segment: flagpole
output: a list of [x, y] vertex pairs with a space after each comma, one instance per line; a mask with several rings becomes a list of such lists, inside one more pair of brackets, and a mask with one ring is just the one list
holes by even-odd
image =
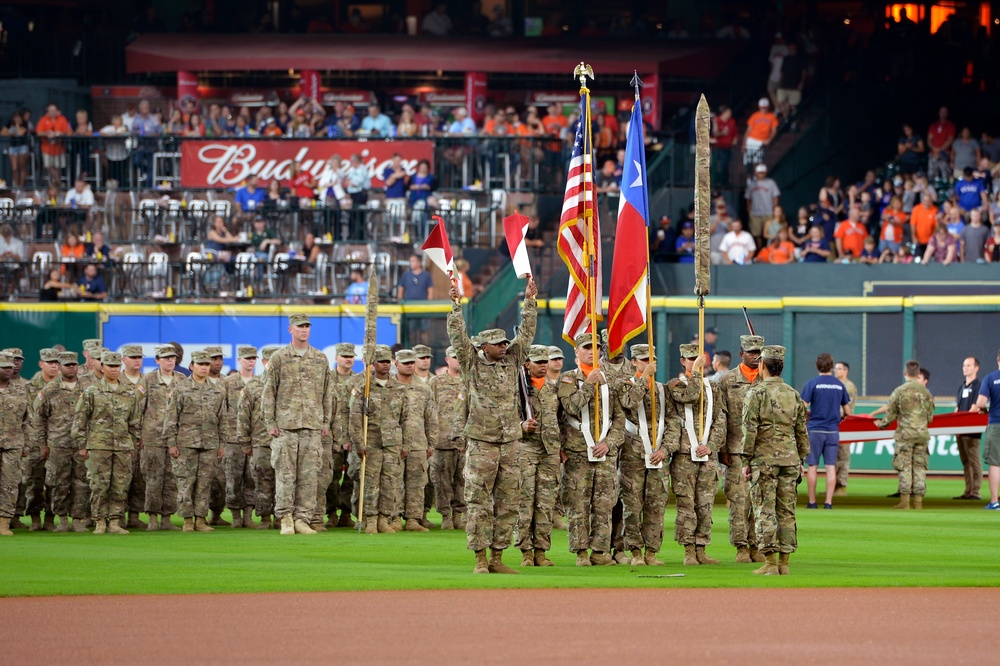
[[[594, 239], [593, 228], [594, 208], [596, 204], [596, 195], [594, 191], [593, 172], [592, 129], [590, 107], [590, 91], [587, 85], [587, 76], [593, 79], [592, 68], [581, 61], [573, 73], [578, 77], [581, 86], [580, 93], [584, 100], [584, 112], [578, 122], [584, 123], [583, 178], [584, 202], [589, 191], [591, 205], [584, 208], [587, 237], [584, 246], [587, 257], [587, 266], [588, 298], [590, 302], [591, 346], [593, 354], [593, 365], [598, 367], [599, 349], [597, 339], [597, 308], [603, 305], [597, 302], [596, 276], [596, 249], [592, 246], [601, 239]], [[594, 440], [596, 444], [601, 431], [599, 402], [600, 388], [599, 384], [594, 384], [593, 418]], [[587, 165], [589, 161], [591, 178], [587, 178]]]
[[[710, 291], [710, 149], [710, 110], [705, 97], [702, 94], [696, 108], [695, 123], [696, 144], [695, 161], [695, 230], [696, 234], [695, 247], [695, 293], [698, 297], [699, 319], [699, 341], [698, 345], [699, 357], [704, 356], [705, 319], [705, 297]], [[698, 432], [699, 443], [703, 437], [705, 391], [703, 385], [700, 389]]]

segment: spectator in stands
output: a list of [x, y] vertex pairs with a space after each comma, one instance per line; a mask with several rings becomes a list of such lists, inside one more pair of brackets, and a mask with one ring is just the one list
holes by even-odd
[[764, 150], [773, 140], [777, 133], [779, 122], [775, 114], [770, 111], [770, 103], [767, 97], [761, 97], [758, 103], [758, 110], [751, 115], [747, 123], [747, 131], [743, 140], [744, 164], [758, 164], [764, 162]]
[[934, 203], [934, 194], [932, 190], [922, 192], [921, 204], [915, 207], [911, 215], [911, 225], [912, 235], [916, 245], [915, 254], [922, 257], [936, 228], [939, 209]]
[[367, 114], [361, 124], [361, 131], [376, 137], [391, 137], [393, 134], [393, 128], [392, 123], [388, 116], [382, 113], [378, 103], [368, 105]]
[[239, 243], [238, 237], [232, 233], [227, 226], [225, 218], [220, 215], [216, 215], [213, 219], [212, 224], [207, 233], [207, 239], [203, 246], [205, 250], [214, 254], [217, 261], [224, 262], [229, 262], [231, 255], [231, 249], [233, 245]]
[[963, 127], [958, 137], [952, 142], [952, 170], [954, 178], [958, 179], [962, 177], [966, 168], [974, 169], [977, 167], [982, 155], [978, 141], [972, 137], [971, 130], [967, 127]]
[[365, 205], [368, 201], [371, 184], [371, 176], [367, 166], [363, 163], [360, 154], [353, 154], [350, 159], [350, 164], [344, 175], [344, 186], [348, 196], [352, 202], [350, 220], [350, 239], [364, 239], [365, 221]]
[[788, 119], [794, 116], [801, 101], [802, 93], [806, 79], [806, 71], [804, 59], [798, 52], [798, 44], [792, 40], [787, 47], [787, 52], [781, 62], [780, 83], [776, 93], [777, 109], [783, 118]]
[[95, 231], [90, 242], [84, 244], [84, 255], [96, 259], [98, 264], [110, 260], [112, 253], [110, 246], [105, 243], [103, 232], [99, 231]]
[[205, 126], [201, 119], [201, 116], [197, 113], [192, 113], [189, 117], [182, 133], [183, 136], [188, 137], [201, 137], [205, 136]]
[[417, 124], [415, 118], [415, 114], [412, 106], [408, 104], [404, 104], [400, 113], [398, 122], [396, 126], [396, 137], [401, 138], [408, 138], [416, 136], [420, 129]]
[[250, 126], [249, 121], [242, 115], [237, 115], [234, 124], [232, 131], [232, 136], [246, 138], [258, 136], [258, 132]]
[[689, 221], [684, 221], [681, 226], [681, 234], [677, 238], [675, 245], [675, 251], [679, 256], [678, 263], [694, 263], [695, 240], [694, 237], [694, 224]]
[[795, 245], [790, 241], [787, 226], [780, 228], [776, 236], [767, 245], [758, 252], [755, 262], [759, 263], [786, 264], [792, 263], [795, 259]]
[[293, 163], [289, 168], [289, 181], [288, 185], [291, 190], [295, 200], [297, 200], [300, 208], [312, 208], [316, 195], [316, 182], [310, 172], [301, 170], [301, 165], [298, 163]]
[[930, 263], [932, 259], [936, 262], [945, 265], [952, 263], [955, 259], [956, 255], [956, 240], [948, 231], [947, 227], [943, 222], [937, 224], [936, 231], [931, 237], [928, 243], [922, 260], [924, 264]]
[[212, 103], [209, 107], [208, 114], [205, 120], [205, 136], [212, 137], [221, 137], [227, 135], [229, 129], [227, 120], [221, 115], [221, 107], [216, 103]]
[[728, 185], [732, 150], [738, 138], [739, 133], [738, 125], [732, 115], [732, 111], [730, 107], [723, 105], [719, 107], [718, 115], [713, 117], [711, 131], [713, 181], [716, 185], [724, 187]]
[[994, 200], [989, 208], [989, 221], [992, 226], [997, 226], [1000, 222], [1000, 191], [997, 191], [994, 196]]
[[351, 282], [348, 286], [345, 293], [345, 302], [349, 304], [366, 304], [367, 300], [367, 283], [365, 279], [361, 268], [355, 266], [350, 269], [350, 278]]
[[74, 187], [67, 192], [64, 201], [64, 205], [73, 208], [79, 208], [88, 209], [95, 204], [95, 198], [91, 188], [82, 178], [77, 178], [74, 183]]
[[455, 136], [460, 136], [474, 134], [477, 128], [474, 121], [468, 115], [467, 109], [464, 106], [454, 107], [452, 114], [454, 120], [449, 126], [447, 131], [448, 135]]
[[423, 200], [429, 208], [437, 204], [430, 195], [435, 188], [435, 180], [433, 175], [430, 170], [430, 165], [427, 160], [421, 159], [417, 165], [416, 172], [410, 180], [409, 189], [409, 201], [411, 208]]
[[119, 135], [127, 135], [129, 131], [120, 115], [111, 116], [111, 122], [100, 130], [100, 135], [104, 137], [103, 145], [104, 151], [103, 156], [104, 168], [109, 180], [112, 179], [121, 184], [125, 182], [128, 174], [128, 166], [129, 150], [126, 138], [115, 139], [110, 137], [115, 137]]
[[775, 33], [773, 42], [770, 48], [768, 57], [769, 67], [769, 74], [766, 86], [767, 93], [773, 107], [778, 110], [777, 91], [781, 84], [782, 65], [784, 57], [788, 52], [788, 48], [784, 40], [781, 32]]
[[0, 228], [0, 262], [11, 262], [5, 265], [5, 270], [16, 275], [16, 273], [20, 267], [20, 263], [26, 261], [25, 250], [24, 243], [13, 235], [13, 230], [10, 224], [3, 224]]
[[58, 184], [60, 180], [60, 170], [66, 168], [66, 151], [65, 138], [72, 131], [68, 121], [61, 113], [56, 103], [49, 103], [46, 108], [46, 113], [39, 121], [36, 127], [36, 133], [40, 139], [43, 166], [46, 170], [50, 184]]
[[837, 227], [834, 235], [838, 258], [852, 257], [856, 259], [860, 257], [864, 246], [864, 240], [868, 235], [868, 230], [860, 221], [860, 210], [858, 206], [853, 206], [848, 213], [848, 219], [840, 223]]
[[157, 144], [143, 137], [156, 137], [163, 133], [162, 125], [156, 115], [151, 112], [150, 102], [144, 99], [139, 102], [138, 113], [131, 126], [132, 133], [139, 136], [139, 148], [136, 153], [136, 165], [142, 175], [141, 183], [146, 188], [152, 187], [152, 156]]
[[881, 228], [879, 236], [878, 251], [880, 253], [887, 249], [896, 253], [903, 241], [907, 227], [909, 216], [903, 211], [902, 200], [897, 196], [893, 196], [888, 207], [883, 212], [881, 218]]
[[80, 296], [81, 300], [92, 300], [96, 301], [103, 300], [107, 297], [107, 288], [102, 277], [98, 275], [98, 269], [96, 264], [89, 263], [85, 266], [83, 275], [79, 281]]
[[765, 225], [764, 232], [764, 239], [769, 244], [778, 237], [778, 232], [782, 229], [787, 229], [788, 225], [787, 219], [781, 206], [774, 206], [772, 215]]
[[60, 269], [54, 267], [49, 273], [39, 292], [39, 302], [54, 302], [58, 301], [60, 292], [64, 290], [76, 289], [76, 285], [63, 281], [60, 275]]
[[726, 233], [720, 245], [723, 261], [725, 265], [736, 264], [742, 265], [751, 263], [756, 247], [755, 240], [751, 234], [743, 230], [742, 221], [738, 219], [733, 219], [730, 226], [730, 231]]
[[250, 237], [250, 244], [253, 252], [258, 260], [268, 260], [273, 247], [275, 252], [280, 248], [281, 242], [274, 230], [268, 227], [265, 219], [261, 217], [255, 217], [253, 223], [253, 228]]
[[343, 160], [340, 154], [334, 154], [327, 162], [325, 168], [321, 173], [318, 184], [319, 200], [324, 207], [340, 209], [342, 201], [348, 198], [343, 186]]
[[810, 226], [809, 211], [805, 206], [801, 206], [798, 211], [796, 224], [789, 227], [789, 240], [799, 249], [808, 239]]
[[3, 128], [0, 134], [6, 138], [8, 143], [8, 153], [11, 166], [11, 186], [20, 189], [25, 186], [29, 153], [28, 128], [24, 121], [24, 117], [20, 112], [15, 110], [11, 115], [7, 126]]
[[253, 216], [254, 212], [263, 205], [266, 199], [267, 195], [265, 191], [259, 188], [259, 180], [257, 174], [252, 174], [246, 178], [246, 185], [239, 188], [236, 192], [234, 200], [238, 213], [244, 216]]
[[468, 273], [470, 265], [467, 259], [459, 257], [455, 261], [456, 279], [460, 295], [466, 297], [472, 298], [476, 292], [475, 287]]
[[666, 215], [662, 215], [657, 228], [651, 229], [649, 242], [651, 255], [656, 262], [666, 262], [672, 257], [675, 250], [676, 235], [670, 218]]
[[730, 225], [733, 218], [729, 215], [728, 205], [724, 199], [720, 197], [715, 205], [715, 213], [710, 216], [710, 251], [711, 263], [716, 265], [722, 263], [722, 256], [720, 248], [723, 239], [730, 229]]
[[983, 156], [987, 157], [992, 165], [1000, 164], [1000, 141], [989, 130], [983, 130], [980, 141], [980, 147]]
[[394, 199], [404, 199], [406, 194], [406, 184], [408, 178], [403, 164], [402, 157], [399, 153], [394, 153], [392, 157], [392, 163], [383, 169], [383, 179], [385, 183], [385, 196], [387, 200]]
[[401, 276], [397, 289], [397, 299], [402, 301], [433, 300], [433, 281], [429, 273], [425, 271], [421, 257], [414, 254], [409, 258], [410, 269]]
[[945, 201], [943, 220], [947, 227], [950, 234], [957, 240], [965, 227], [965, 215], [963, 210], [949, 201]]
[[757, 164], [755, 168], [755, 177], [748, 182], [745, 197], [748, 203], [748, 209], [750, 218], [749, 231], [755, 240], [759, 241], [763, 236], [764, 226], [772, 215], [775, 207], [779, 205], [780, 190], [774, 180], [768, 177], [766, 164]]
[[984, 258], [987, 263], [995, 263], [1000, 262], [1000, 225], [994, 224], [992, 227], [992, 234], [986, 242]]
[[803, 244], [801, 250], [801, 262], [812, 263], [828, 262], [831, 252], [830, 246], [824, 235], [822, 227], [818, 226], [812, 226], [809, 230], [809, 238]]
[[903, 245], [895, 255], [891, 263], [900, 264], [913, 264], [914, 258], [908, 245]]
[[268, 183], [267, 196], [265, 200], [265, 204], [274, 208], [278, 208], [284, 206], [287, 202], [286, 195], [282, 188], [281, 183], [276, 177]]
[[974, 208], [969, 215], [969, 222], [959, 234], [959, 238], [961, 242], [962, 261], [968, 263], [984, 263], [986, 243], [990, 235], [989, 229], [982, 224], [982, 211]]
[[957, 197], [957, 203], [964, 211], [970, 211], [975, 208], [984, 207], [988, 205], [988, 200], [983, 180], [973, 178], [974, 172], [973, 167], [965, 167], [962, 173], [962, 178], [955, 182], [954, 191]]
[[845, 215], [845, 207], [844, 196], [840, 180], [838, 177], [831, 175], [827, 177], [824, 185], [819, 192], [818, 197], [819, 204], [823, 207], [831, 211], [836, 215], [838, 219], [842, 219]]
[[951, 162], [951, 148], [956, 135], [955, 126], [948, 118], [948, 108], [943, 106], [939, 110], [939, 116], [938, 121], [932, 124], [928, 130], [927, 145], [929, 151], [928, 166], [928, 179], [933, 180], [938, 178], [949, 179], [952, 173]]
[[[84, 256], [85, 248], [75, 231], [71, 229], [66, 234], [65, 240], [60, 248], [59, 257], [61, 261], [75, 261], [80, 259]], [[62, 268], [62, 273], [65, 274], [66, 269], [65, 264]]]
[[182, 112], [180, 108], [173, 108], [168, 121], [163, 128], [163, 134], [167, 135], [176, 136], [182, 135], [186, 127]]
[[[857, 262], [863, 264], [875, 264], [882, 263], [880, 254], [877, 248], [875, 238], [871, 236], [867, 236], [864, 240], [863, 248]], [[891, 255], [893, 254], [891, 250], [885, 250], [886, 254]]]
[[606, 160], [596, 175], [595, 180], [595, 186], [596, 192], [600, 195], [604, 195], [612, 193], [617, 194], [620, 190], [620, 178], [615, 175], [615, 170], [616, 164], [614, 160]]
[[[333, 112], [324, 120], [324, 132], [328, 137], [335, 138], [347, 138], [351, 137], [360, 129], [361, 123], [354, 111], [352, 107], [341, 101], [334, 102]], [[294, 108], [289, 111], [294, 116]]]
[[447, 12], [447, 5], [443, 3], [439, 3], [435, 10], [424, 17], [421, 27], [422, 32], [441, 37], [447, 36], [451, 31], [453, 27], [453, 23]]

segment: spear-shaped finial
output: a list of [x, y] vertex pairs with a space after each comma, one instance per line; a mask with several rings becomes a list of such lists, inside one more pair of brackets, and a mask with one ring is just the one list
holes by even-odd
[[640, 90], [643, 85], [642, 81], [638, 75], [636, 70], [634, 70], [634, 75], [630, 83], [635, 89], [635, 99], [638, 101], [640, 98]]

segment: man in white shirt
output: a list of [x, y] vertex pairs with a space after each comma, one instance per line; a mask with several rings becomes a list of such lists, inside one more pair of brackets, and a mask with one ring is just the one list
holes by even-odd
[[67, 206], [74, 206], [80, 208], [88, 208], [94, 205], [95, 201], [93, 193], [90, 187], [81, 179], [77, 179], [74, 184], [74, 188], [69, 190], [66, 195], [64, 203]]
[[731, 230], [724, 236], [719, 249], [721, 253], [724, 264], [746, 264], [751, 263], [756, 247], [753, 237], [743, 229], [742, 221], [734, 218], [730, 223]]

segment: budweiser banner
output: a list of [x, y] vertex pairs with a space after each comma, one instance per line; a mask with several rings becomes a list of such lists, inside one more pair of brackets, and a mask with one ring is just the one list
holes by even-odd
[[398, 152], [402, 156], [403, 164], [408, 174], [414, 173], [418, 162], [424, 158], [433, 165], [434, 144], [430, 141], [335, 141], [276, 139], [272, 140], [186, 140], [181, 143], [181, 186], [192, 188], [230, 188], [240, 186], [248, 176], [255, 174], [265, 183], [274, 179], [289, 180], [289, 167], [295, 163], [318, 178], [326, 167], [327, 160], [337, 153], [341, 156], [345, 168], [351, 155], [359, 154], [372, 175], [372, 187], [384, 187], [383, 172], [391, 163], [393, 154]]

